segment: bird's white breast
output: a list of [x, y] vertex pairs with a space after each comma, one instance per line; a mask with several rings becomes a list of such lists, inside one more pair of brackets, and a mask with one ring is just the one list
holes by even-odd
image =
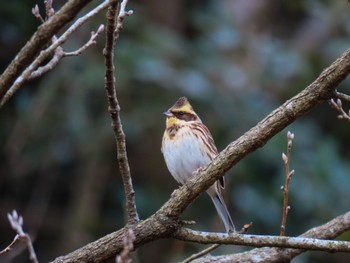
[[171, 139], [163, 140], [162, 149], [166, 164], [169, 170], [172, 175], [179, 183], [183, 184], [191, 177], [193, 172], [197, 170], [197, 169], [206, 165], [210, 162], [210, 159], [205, 151], [204, 143], [193, 134], [189, 127], [181, 127], [177, 132], [175, 138]]

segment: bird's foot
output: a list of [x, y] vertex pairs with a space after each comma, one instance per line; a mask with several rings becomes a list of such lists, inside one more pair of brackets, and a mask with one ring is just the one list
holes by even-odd
[[175, 197], [177, 193], [178, 189], [176, 189], [171, 193], [171, 197]]
[[194, 176], [198, 174], [202, 171], [202, 169], [204, 168], [200, 167], [198, 168], [194, 171], [192, 173], [193, 177]]

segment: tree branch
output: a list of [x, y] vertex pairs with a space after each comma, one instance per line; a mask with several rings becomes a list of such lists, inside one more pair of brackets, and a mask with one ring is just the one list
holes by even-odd
[[77, 50], [72, 52], [66, 52], [64, 53], [64, 57], [71, 56], [77, 56], [81, 54], [83, 52], [89, 47], [94, 44], [96, 44], [96, 39], [104, 30], [104, 26], [102, 23], [97, 30], [96, 32], [91, 32], [91, 36], [89, 40], [81, 47]]
[[57, 13], [44, 23], [38, 27], [38, 29], [31, 38], [12, 61], [11, 63], [3, 73], [0, 77], [0, 100], [1, 100], [14, 82], [17, 77], [22, 73], [25, 68], [29, 66], [44, 46], [48, 44], [52, 36], [56, 34], [61, 28], [74, 18], [81, 9], [85, 6], [91, 2], [91, 0], [71, 0], [66, 3]]
[[[243, 253], [239, 253], [231, 255], [219, 256], [210, 256], [193, 261], [198, 263], [211, 262], [233, 263], [246, 262], [250, 262], [254, 263], [261, 262], [267, 263], [278, 262], [290, 262], [291, 259], [304, 252], [306, 249], [288, 249], [274, 248], [264, 247], [262, 248], [257, 248]], [[350, 211], [344, 214], [339, 216], [325, 224], [311, 229], [304, 233], [298, 238], [309, 238], [328, 239], [332, 239], [349, 230], [350, 228]], [[347, 246], [349, 247], [349, 243]]]
[[321, 73], [319, 77], [311, 84], [298, 94], [276, 109], [256, 125], [235, 141], [229, 144], [214, 160], [201, 170], [198, 176], [192, 178], [184, 185], [177, 190], [175, 194], [157, 213], [164, 214], [173, 219], [177, 219], [187, 207], [199, 194], [207, 189], [233, 166], [248, 154], [265, 145], [267, 141], [298, 118], [307, 113], [318, 104], [330, 99], [334, 94], [336, 88], [339, 84], [350, 72], [350, 48], [340, 57]]
[[112, 0], [107, 13], [106, 44], [103, 53], [105, 57], [105, 63], [106, 67], [105, 74], [105, 86], [107, 94], [109, 106], [108, 108], [112, 121], [112, 127], [114, 132], [117, 149], [117, 156], [119, 168], [123, 181], [126, 199], [127, 224], [135, 225], [140, 220], [137, 212], [135, 200], [135, 194], [132, 183], [126, 148], [125, 137], [122, 126], [120, 115], [120, 106], [117, 98], [114, 71], [114, 46], [117, 38], [122, 27], [123, 21], [124, 21], [126, 0], [122, 2], [119, 14], [117, 18], [117, 11], [119, 4], [119, 0]]
[[[80, 27], [87, 21], [96, 15], [101, 11], [106, 8], [109, 4], [109, 0], [105, 0], [104, 2], [99, 5], [82, 17], [81, 17], [72, 25], [55, 41], [46, 49], [40, 52], [40, 53], [23, 72], [24, 73], [19, 73], [20, 75], [13, 84], [6, 92], [2, 98], [0, 94], [0, 108], [4, 105], [23, 84], [27, 81], [33, 77], [37, 77], [37, 73], [35, 70], [39, 69], [40, 70], [39, 66], [49, 57], [54, 53], [55, 53], [53, 58], [51, 62], [53, 66], [58, 64], [59, 61], [63, 58], [65, 54], [60, 46]], [[34, 76], [31, 74], [34, 73]], [[54, 17], [58, 14], [57, 13]], [[1, 83], [1, 76], [0, 81]]]
[[[346, 78], [350, 71], [350, 48], [339, 58], [326, 69], [321, 74], [316, 80], [301, 92], [286, 102], [281, 106], [272, 112], [255, 126], [238, 139], [230, 144], [206, 167], [201, 170], [199, 176], [191, 178], [186, 184], [178, 189], [175, 195], [170, 198], [157, 212], [146, 220], [138, 223], [134, 229], [135, 237], [134, 246], [136, 248], [143, 244], [158, 239], [170, 236], [182, 227], [178, 220], [179, 216], [196, 197], [210, 186], [235, 164], [248, 154], [261, 147], [271, 138], [276, 134], [298, 118], [308, 112], [318, 104], [331, 98], [334, 94], [336, 88], [340, 82]], [[123, 246], [123, 241], [124, 229], [121, 229], [83, 247], [65, 256], [56, 259], [54, 263], [63, 262], [102, 261], [112, 258], [122, 250]], [[332, 238], [349, 229], [349, 214], [344, 214], [341, 219], [333, 220], [324, 226], [320, 232], [315, 228], [305, 233], [304, 237]], [[302, 251], [293, 249], [290, 255], [296, 255]], [[331, 223], [336, 221], [337, 225]], [[269, 249], [273, 251], [277, 249]]]
[[[184, 241], [188, 241], [203, 244], [225, 244], [240, 245], [256, 247], [269, 247], [292, 248], [307, 250], [314, 250], [332, 252], [350, 252], [350, 241], [344, 241], [324, 240], [312, 238], [300, 237], [272, 236], [266, 235], [252, 235], [233, 233], [229, 234], [225, 233], [215, 233], [196, 231], [186, 228], [181, 228], [171, 236], [175, 238]], [[347, 225], [347, 230], [350, 229], [350, 221]], [[350, 212], [346, 214], [349, 216]]]

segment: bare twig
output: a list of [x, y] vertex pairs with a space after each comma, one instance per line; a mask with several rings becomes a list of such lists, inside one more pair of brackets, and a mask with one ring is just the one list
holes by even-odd
[[183, 263], [188, 263], [194, 260], [207, 254], [211, 252], [220, 246], [222, 245], [220, 244], [215, 244], [211, 246], [206, 249], [203, 250], [197, 253], [192, 255], [186, 259], [181, 262]]
[[52, 70], [56, 66], [58, 65], [62, 58], [70, 56], [77, 56], [79, 55], [89, 47], [94, 44], [96, 44], [96, 39], [104, 30], [104, 25], [101, 24], [96, 33], [95, 32], [91, 32], [91, 37], [86, 44], [85, 44], [80, 48], [77, 50], [73, 52], [64, 52], [62, 47], [60, 46], [59, 46], [55, 49], [54, 54], [50, 61], [45, 65], [37, 68], [36, 70], [31, 73], [27, 80], [31, 80], [41, 76], [46, 73]]
[[132, 228], [126, 228], [126, 234], [124, 240], [124, 246], [122, 251], [116, 258], [116, 263], [131, 263], [130, 255], [133, 250], [134, 250], [134, 246], [133, 242], [135, 241], [135, 236]]
[[239, 232], [241, 234], [246, 234], [250, 228], [253, 224], [251, 221], [250, 223], [244, 224], [242, 228]]
[[16, 241], [16, 237], [18, 236], [18, 239], [21, 240], [23, 239], [26, 243], [29, 252], [29, 256], [30, 260], [34, 263], [38, 263], [38, 261], [33, 246], [31, 239], [29, 235], [23, 231], [23, 217], [21, 216], [14, 210], [12, 214], [8, 213], [8, 219], [10, 223], [12, 228], [17, 232], [17, 236], [16, 235], [15, 239], [10, 245], [15, 243]]
[[288, 212], [290, 210], [290, 206], [288, 205], [289, 185], [291, 178], [294, 174], [295, 172], [294, 170], [290, 171], [289, 172], [290, 157], [292, 145], [292, 142], [294, 138], [294, 134], [288, 131], [287, 136], [287, 141], [288, 139], [287, 146], [287, 154], [286, 156], [283, 152], [282, 157], [282, 158], [285, 164], [285, 185], [281, 187], [281, 191], [282, 190], [284, 194], [284, 198], [282, 216], [282, 220], [280, 232], [280, 235], [283, 236], [285, 235], [285, 231]]
[[37, 4], [33, 7], [35, 8], [32, 8], [32, 14], [42, 23], [46, 22], [45, 21], [41, 15], [40, 14], [39, 8]]
[[55, 13], [55, 11], [52, 6], [53, 0], [45, 0], [44, 2], [45, 6], [46, 20], [47, 20], [52, 17]]
[[[76, 22], [67, 29], [63, 34], [46, 49], [41, 52], [16, 80], [13, 84], [7, 91], [0, 103], [1, 108], [13, 95], [23, 84], [29, 80], [39, 76], [53, 69], [64, 56], [63, 50], [56, 50], [59, 46], [63, 44], [72, 34], [86, 22], [96, 15], [101, 11], [108, 7], [109, 3], [109, 0], [105, 0], [105, 1], [96, 7], [85, 15], [76, 20]], [[46, 65], [48, 66], [40, 68], [40, 66], [44, 61], [44, 60], [50, 57], [54, 52], [55, 54], [51, 61]], [[33, 76], [30, 75], [33, 73]]]
[[38, 67], [36, 70], [32, 71], [28, 77], [26, 79], [22, 77], [18, 78], [7, 94], [5, 95], [5, 99], [4, 104], [10, 97], [10, 96], [7, 95], [11, 92], [11, 96], [24, 84], [24, 82], [37, 78], [50, 71], [56, 66], [58, 65], [58, 64], [64, 56], [64, 52], [62, 48], [63, 47], [58, 46], [54, 51], [54, 53], [51, 59], [46, 65]]
[[128, 2], [128, 0], [123, 0], [120, 5], [120, 9], [117, 21], [117, 24], [115, 30], [115, 42], [119, 37], [119, 35], [122, 29], [124, 21], [126, 17], [126, 16], [130, 16], [133, 14], [133, 10], [128, 10], [128, 11], [125, 9]]
[[[19, 77], [28, 66], [33, 63], [34, 59], [38, 56], [39, 52], [48, 44], [52, 37], [54, 35], [64, 26], [70, 21], [74, 18], [74, 17], [83, 7], [91, 2], [91, 0], [70, 0], [52, 17], [39, 27], [28, 42], [26, 44], [12, 61], [10, 65], [6, 69], [0, 76], [0, 100], [2, 100], [9, 89], [13, 84], [15, 80]], [[49, 55], [52, 53], [50, 51]]]
[[350, 242], [346, 241], [324, 240], [320, 239], [304, 237], [269, 236], [267, 235], [244, 235], [236, 233], [213, 233], [196, 231], [186, 228], [182, 228], [174, 233], [173, 237], [180, 240], [193, 242], [203, 244], [230, 244], [257, 247], [269, 247], [292, 248], [333, 252], [350, 252]]
[[[222, 245], [220, 244], [215, 244], [197, 253], [192, 255], [186, 259], [181, 263], [184, 263], [190, 262], [209, 253], [214, 250], [220, 246]], [[253, 223], [251, 222], [246, 224], [242, 227], [242, 229], [237, 233], [242, 234], [243, 234], [247, 233], [247, 232], [252, 225]]]
[[119, 4], [119, 0], [112, 0], [106, 16], [107, 17], [106, 40], [106, 45], [103, 52], [105, 59], [105, 64], [106, 68], [105, 73], [105, 86], [107, 94], [109, 106], [109, 111], [112, 121], [112, 127], [114, 132], [117, 149], [117, 156], [119, 167], [123, 181], [126, 198], [127, 224], [135, 225], [139, 220], [135, 200], [135, 193], [133, 187], [132, 182], [126, 149], [125, 135], [122, 128], [120, 113], [120, 105], [117, 98], [114, 71], [114, 48], [115, 42], [118, 36], [123, 23], [124, 19], [121, 19], [121, 15], [125, 13], [125, 6], [128, 1], [124, 0], [120, 6], [120, 12], [117, 19], [117, 11]]
[[0, 250], [0, 255], [2, 255], [9, 252], [12, 248], [13, 245], [19, 240], [20, 240], [20, 236], [17, 234], [13, 240], [6, 248], [1, 251]]
[[94, 44], [96, 44], [96, 39], [103, 31], [104, 33], [104, 26], [105, 25], [101, 24], [96, 32], [91, 32], [91, 36], [89, 40], [81, 47], [77, 50], [73, 52], [66, 52], [64, 53], [64, 57], [71, 56], [77, 56], [79, 55], [85, 50], [89, 47]]
[[[330, 101], [331, 106], [336, 110], [338, 111], [339, 115], [337, 116], [339, 119], [343, 119], [349, 121], [350, 121], [350, 109], [348, 113], [345, 112], [342, 106], [342, 103], [341, 99], [337, 99], [337, 102], [335, 102], [332, 98]], [[343, 95], [345, 95], [344, 93]]]
[[337, 90], [335, 93], [336, 97], [340, 99], [345, 101], [350, 102], [350, 96], [346, 94], [338, 92]]

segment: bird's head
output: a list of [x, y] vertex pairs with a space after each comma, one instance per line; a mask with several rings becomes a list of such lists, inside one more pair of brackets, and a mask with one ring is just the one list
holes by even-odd
[[166, 117], [167, 128], [168, 127], [173, 125], [177, 125], [186, 122], [193, 121], [197, 121], [201, 122], [200, 118], [198, 116], [193, 109], [193, 108], [186, 97], [182, 97], [177, 100], [177, 101], [173, 106], [163, 113]]

